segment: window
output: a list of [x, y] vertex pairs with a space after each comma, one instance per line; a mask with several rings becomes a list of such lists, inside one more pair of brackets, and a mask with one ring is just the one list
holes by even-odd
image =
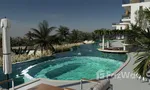
[[120, 30], [122, 30], [122, 27], [120, 27]]
[[143, 6], [141, 6], [140, 5], [139, 10], [142, 10], [143, 8]]

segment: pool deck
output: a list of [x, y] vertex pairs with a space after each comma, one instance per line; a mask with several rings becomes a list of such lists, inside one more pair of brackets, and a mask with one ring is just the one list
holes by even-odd
[[[112, 85], [113, 85], [113, 90], [150, 90], [150, 84], [149, 86], [148, 82], [140, 82], [142, 81], [135, 79], [137, 78], [131, 79], [133, 78], [122, 78], [116, 79], [114, 78], [110, 80]], [[45, 84], [56, 86], [62, 87], [62, 88], [66, 87], [71, 88], [76, 90], [80, 90], [80, 81], [59, 81], [55, 80], [41, 79], [37, 79], [31, 82], [26, 83], [15, 87], [15, 90], [26, 90], [33, 87], [38, 85], [42, 83]], [[134, 67], [133, 62], [134, 64], [135, 59], [134, 55], [136, 54], [134, 53], [129, 53], [130, 57], [130, 61], [127, 65], [127, 66], [122, 69], [118, 74], [118, 76], [119, 78], [119, 74], [124, 73], [124, 72], [129, 73], [127, 72], [133, 73], [133, 71], [132, 71]], [[86, 82], [84, 83], [83, 84], [83, 90], [90, 90], [88, 89], [96, 84], [96, 82], [89, 82], [91, 83]]]
[[[136, 79], [138, 78], [133, 78], [129, 77], [131, 78], [125, 78], [115, 79], [111, 79], [111, 83], [113, 84], [113, 90], [150, 90], [150, 84], [147, 82], [143, 82], [139, 80]], [[135, 59], [135, 57], [133, 57], [137, 54], [135, 53], [130, 53], [131, 59], [131, 60], [128, 64], [119, 74], [126, 73], [124, 72], [129, 73], [133, 73], [134, 64], [133, 66]], [[119, 75], [117, 76], [120, 77]]]

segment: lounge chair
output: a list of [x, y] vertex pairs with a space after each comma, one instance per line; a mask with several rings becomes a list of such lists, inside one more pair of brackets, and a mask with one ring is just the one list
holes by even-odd
[[[98, 84], [96, 84], [90, 88], [88, 89], [91, 90], [113, 90], [112, 87], [111, 83], [110, 85], [110, 80], [108, 79], [104, 79], [106, 80], [98, 80], [100, 81], [92, 80], [86, 80], [89, 82], [96, 82]], [[85, 80], [85, 79], [84, 78], [84, 80]]]
[[93, 90], [111, 90], [112, 88], [110, 82], [110, 80], [106, 79], [107, 80], [103, 80], [96, 84], [93, 88]]

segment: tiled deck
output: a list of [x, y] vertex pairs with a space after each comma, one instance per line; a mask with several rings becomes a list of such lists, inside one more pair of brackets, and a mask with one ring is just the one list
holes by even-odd
[[[139, 80], [136, 79], [138, 78], [133, 78], [129, 77], [131, 78], [124, 78], [116, 79], [112, 79], [111, 82], [113, 85], [113, 90], [150, 90], [150, 86], [148, 82], [143, 82]], [[127, 73], [133, 73], [134, 64], [133, 66], [135, 59], [135, 53], [130, 53], [131, 59], [130, 63], [122, 70], [119, 74], [126, 72]]]

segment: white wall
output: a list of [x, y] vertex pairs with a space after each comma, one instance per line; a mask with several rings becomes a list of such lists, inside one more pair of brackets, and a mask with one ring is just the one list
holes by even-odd
[[150, 2], [150, 0], [144, 0], [144, 2]]
[[[145, 2], [137, 3], [135, 3], [123, 4], [122, 7], [131, 7], [131, 16], [130, 17], [132, 18], [128, 19], [127, 20], [129, 24], [129, 29], [130, 27], [130, 23], [135, 24], [136, 24], [136, 20], [135, 19], [136, 15], [135, 12], [140, 9], [140, 6], [143, 6], [143, 10], [145, 8], [149, 8], [150, 6], [150, 0], [145, 0]], [[121, 30], [121, 26], [123, 30], [124, 28], [125, 30], [126, 26], [125, 24], [119, 24], [112, 27], [115, 27], [115, 29]], [[123, 23], [127, 22], [125, 20], [124, 22], [122, 18]]]
[[115, 29], [120, 30], [121, 30], [122, 27], [122, 31], [124, 29], [126, 29], [126, 25], [121, 24], [123, 25], [120, 24], [118, 25], [114, 25], [116, 26]]
[[149, 8], [150, 6], [150, 2], [142, 2], [140, 3], [134, 3], [130, 4], [131, 8], [131, 17], [130, 22], [134, 24], [136, 23], [135, 17], [136, 17], [135, 11], [136, 12], [138, 9], [139, 11], [140, 6], [143, 6], [143, 10], [145, 8]]

